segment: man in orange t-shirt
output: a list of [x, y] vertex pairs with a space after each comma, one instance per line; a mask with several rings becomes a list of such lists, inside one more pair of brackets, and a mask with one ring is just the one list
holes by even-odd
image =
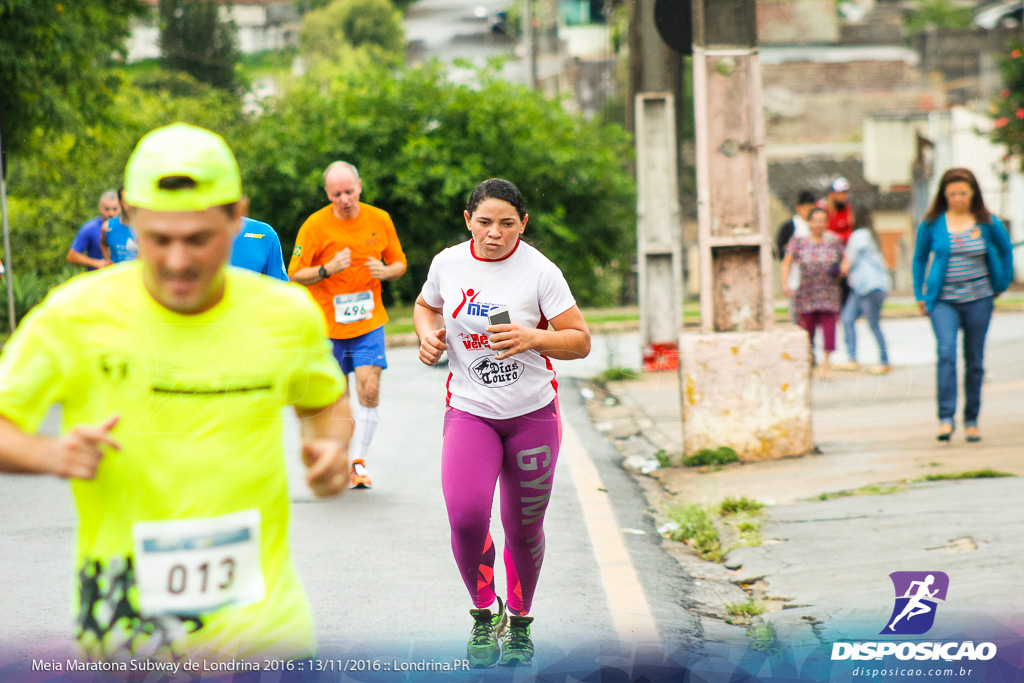
[[395, 281], [406, 272], [407, 262], [388, 212], [359, 202], [362, 185], [356, 167], [348, 163], [336, 160], [324, 172], [325, 191], [331, 204], [311, 215], [300, 228], [288, 272], [291, 281], [305, 285], [324, 312], [336, 359], [345, 375], [355, 372], [359, 403], [355, 412], [355, 431], [350, 445], [352, 487], [369, 489], [371, 482], [365, 467], [365, 457], [378, 421], [379, 389], [381, 370], [387, 367], [383, 326], [389, 320], [381, 300], [381, 281]]

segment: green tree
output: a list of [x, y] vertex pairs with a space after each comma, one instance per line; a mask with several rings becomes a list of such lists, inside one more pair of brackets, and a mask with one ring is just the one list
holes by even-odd
[[160, 44], [164, 68], [187, 72], [196, 79], [223, 90], [237, 94], [244, 86], [239, 77], [237, 67], [241, 57], [237, 39], [237, 29], [232, 20], [222, 21], [221, 10], [230, 11], [231, 4], [222, 4], [214, 0], [159, 0], [160, 28]]
[[101, 191], [120, 186], [127, 157], [143, 134], [156, 127], [178, 121], [184, 121], [216, 130], [229, 137], [245, 135], [238, 130], [246, 125], [238, 100], [183, 73], [171, 72], [122, 81], [112, 106], [119, 115], [107, 124], [56, 134], [35, 130], [28, 140], [27, 154], [11, 157], [9, 169], [9, 201], [12, 247], [15, 267], [19, 273], [35, 272], [47, 283], [59, 278], [66, 270], [66, 254], [79, 226], [86, 220], [96, 215], [96, 204]]
[[919, 0], [917, 8], [908, 14], [905, 25], [908, 33], [913, 34], [919, 33], [929, 27], [940, 28], [967, 28], [971, 25], [972, 8], [950, 0]]
[[131, 19], [143, 14], [145, 10], [141, 0], [1, 0], [0, 5], [0, 112], [3, 116], [4, 145], [10, 154], [22, 151], [37, 128], [47, 132], [57, 132], [103, 122], [120, 82], [107, 69], [124, 50]]
[[395, 9], [390, 0], [335, 0], [326, 6], [310, 12], [304, 17], [300, 32], [300, 43], [303, 56], [312, 61], [337, 61], [345, 52], [353, 49], [367, 51], [370, 62], [383, 59], [395, 65], [400, 64], [404, 56], [404, 33], [401, 14]]
[[327, 81], [306, 82], [295, 89], [235, 141], [252, 206], [252, 217], [270, 222], [279, 232], [288, 257], [303, 219], [326, 204], [321, 173], [329, 162], [340, 159], [356, 164], [364, 181], [363, 200], [390, 212], [409, 260], [409, 274], [391, 286], [392, 296], [411, 303], [425, 279], [432, 257], [441, 249], [469, 238], [461, 213], [470, 192], [483, 179], [503, 176], [520, 186], [531, 214], [526, 237], [561, 267], [581, 304], [612, 303], [619, 294], [622, 275], [632, 264], [635, 240], [635, 184], [624, 167], [633, 155], [630, 139], [622, 128], [582, 120], [541, 95], [498, 79], [493, 70], [480, 72], [472, 86], [454, 84], [441, 66], [432, 63], [397, 75], [381, 68], [349, 73]]

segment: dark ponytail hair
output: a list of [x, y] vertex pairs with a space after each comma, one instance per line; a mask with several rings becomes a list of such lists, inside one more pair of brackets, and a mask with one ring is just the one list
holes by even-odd
[[524, 199], [519, 189], [512, 183], [506, 180], [498, 178], [493, 178], [481, 182], [472, 192], [467, 203], [466, 212], [471, 216], [484, 200], [492, 198], [503, 200], [510, 204], [516, 211], [520, 219], [524, 219], [527, 213]]

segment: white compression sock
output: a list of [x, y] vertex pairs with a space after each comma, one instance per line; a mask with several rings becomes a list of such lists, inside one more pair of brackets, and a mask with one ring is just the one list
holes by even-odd
[[350, 448], [350, 460], [364, 460], [367, 452], [379, 420], [379, 408], [370, 408], [358, 403], [356, 407], [354, 432]]

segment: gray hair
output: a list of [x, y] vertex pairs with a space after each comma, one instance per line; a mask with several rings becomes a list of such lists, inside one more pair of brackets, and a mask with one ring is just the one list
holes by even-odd
[[101, 195], [98, 202], [102, 202], [106, 200], [111, 200], [118, 201], [119, 199], [117, 190], [105, 190]]
[[351, 171], [357, 181], [360, 180], [359, 172], [353, 164], [343, 161], [334, 161], [326, 168], [323, 174], [323, 181], [325, 186], [329, 173], [336, 168], [345, 168]]

